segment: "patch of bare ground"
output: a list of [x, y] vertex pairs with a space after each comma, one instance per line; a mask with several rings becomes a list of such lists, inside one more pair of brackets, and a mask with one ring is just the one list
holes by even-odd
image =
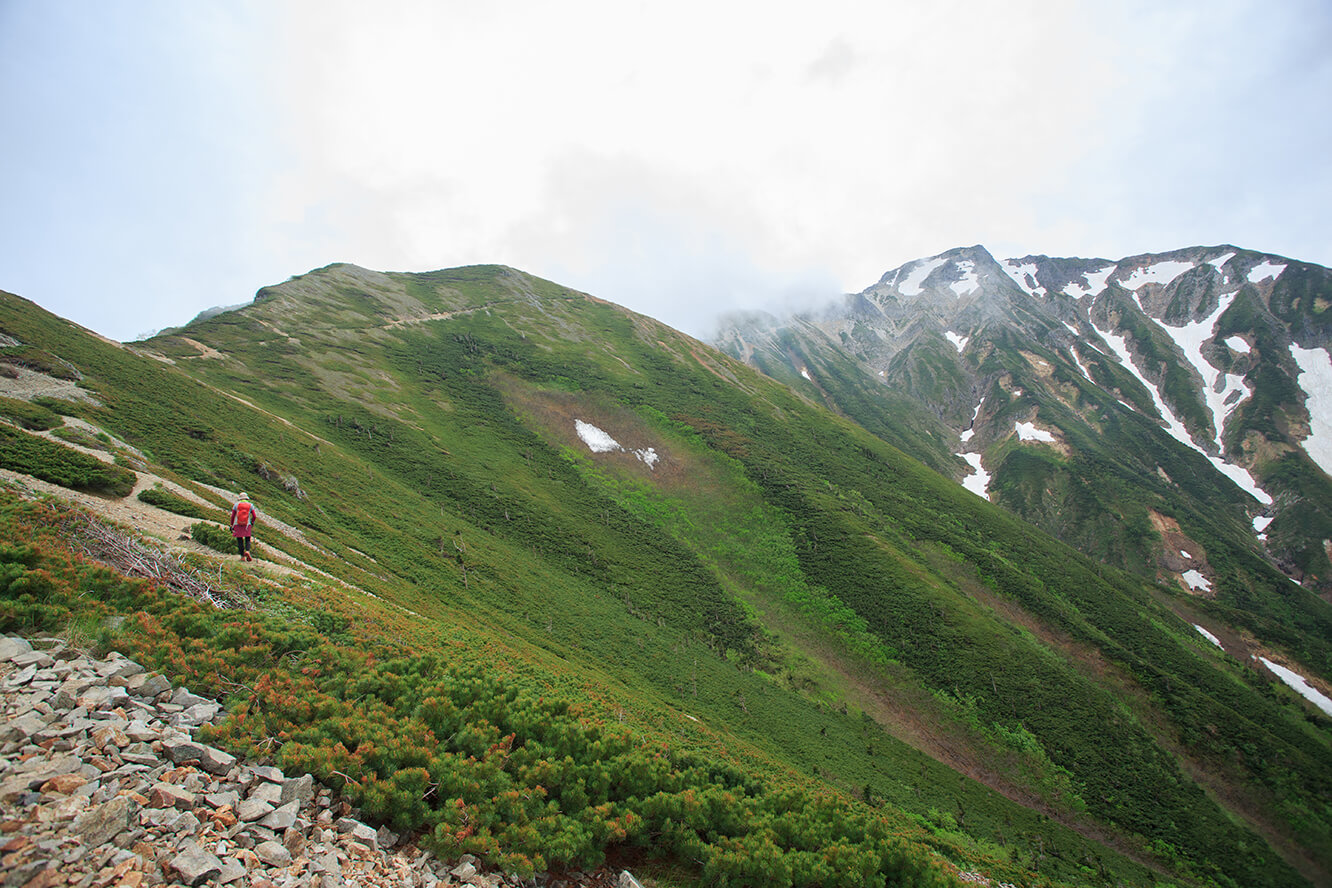
[[[575, 422], [579, 420], [595, 425], [610, 435], [622, 446], [622, 450], [592, 454], [598, 463], [613, 465], [619, 469], [651, 480], [654, 484], [668, 489], [674, 485], [688, 483], [695, 486], [700, 483], [698, 466], [686, 466], [682, 455], [678, 454], [633, 411], [618, 406], [600, 403], [576, 394], [554, 390], [541, 390], [512, 377], [500, 374], [496, 378], [501, 392], [509, 404], [529, 418], [555, 443], [585, 452], [590, 452], [577, 434]], [[655, 452], [657, 460], [650, 466], [634, 453], [649, 449]]]
[[0, 395], [16, 399], [31, 401], [39, 397], [49, 397], [63, 400], [88, 403], [101, 406], [98, 400], [71, 380], [61, 379], [23, 367], [10, 364], [6, 366], [17, 375], [0, 374]]
[[1185, 571], [1196, 570], [1211, 584], [1215, 579], [1212, 568], [1208, 563], [1204, 548], [1197, 542], [1183, 532], [1176, 520], [1150, 509], [1148, 513], [1153, 528], [1161, 539], [1161, 547], [1157, 557], [1158, 567], [1158, 581], [1177, 586], [1189, 594], [1207, 598], [1214, 598], [1216, 593], [1210, 588], [1198, 588], [1189, 584], [1182, 576]]

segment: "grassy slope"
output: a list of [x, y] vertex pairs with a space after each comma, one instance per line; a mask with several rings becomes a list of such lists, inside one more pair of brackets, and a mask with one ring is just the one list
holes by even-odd
[[[913, 810], [961, 819], [973, 835], [1059, 847], [1055, 868], [1104, 852], [965, 781], [960, 784], [864, 722], [810, 703], [767, 676], [773, 662], [733, 595], [778, 597], [819, 618], [838, 641], [916, 682], [981, 728], [1069, 772], [1088, 810], [1199, 872], [1225, 870], [1248, 885], [1290, 881], [1182, 778], [1130, 712], [1038, 640], [1004, 626], [929, 562], [941, 550], [977, 567], [989, 587], [1107, 654], [1153, 694], [1179, 734], [1213, 719], [1236, 723], [1212, 754], [1221, 759], [1237, 744], [1257, 742], [1302, 774], [1326, 761], [1326, 736], [1312, 733], [1253, 689], [1252, 678], [1197, 659], [1188, 632], [1124, 577], [1107, 584], [1095, 571], [853, 428], [813, 414], [784, 390], [747, 379], [760, 398], [741, 397], [718, 377], [742, 372], [721, 362], [706, 368], [690, 353], [698, 345], [653, 328], [674, 353], [640, 338], [644, 331], [622, 312], [552, 291], [564, 304], [535, 305], [489, 283], [470, 299], [511, 302], [504, 315], [474, 315], [373, 339], [328, 332], [329, 363], [360, 370], [367, 392], [351, 401], [302, 359], [319, 332], [302, 333], [302, 349], [240, 315], [224, 316], [191, 332], [225, 351], [243, 353], [256, 373], [223, 361], [197, 368], [322, 436], [323, 443], [215, 398], [219, 430], [175, 428], [166, 418], [193, 414], [157, 379], [153, 399], [135, 394], [132, 376], [145, 374], [84, 342], [60, 342], [63, 357], [98, 369], [120, 403], [105, 420], [182, 471], [213, 483], [247, 484], [284, 519], [314, 530], [327, 545], [373, 552], [377, 571], [409, 583], [363, 579], [372, 588], [445, 625], [466, 616], [580, 664], [610, 663], [609, 674], [635, 677], [617, 691], [667, 720], [672, 699], [713, 725], [725, 725], [774, 757]], [[511, 412], [492, 382], [497, 366], [532, 400], [573, 398], [576, 409], [631, 412], [649, 440], [671, 448], [690, 469], [707, 465], [723, 484], [665, 489], [618, 470], [561, 454], [558, 428], [536, 432]], [[297, 500], [251, 474], [266, 459], [279, 476], [296, 472], [309, 500]], [[1127, 740], [1106, 751], [1086, 730], [1090, 717], [1114, 725]], [[593, 331], [572, 348], [538, 334], [556, 315], [555, 328]], [[181, 380], [171, 385], [197, 411], [201, 390]], [[779, 565], [789, 588], [761, 588]], [[1314, 810], [1309, 844], [1317, 844], [1322, 815]], [[1197, 684], [1186, 691], [1170, 683], [1181, 673]], [[762, 547], [735, 543], [747, 533], [761, 537]], [[749, 511], [719, 507], [729, 497]]]

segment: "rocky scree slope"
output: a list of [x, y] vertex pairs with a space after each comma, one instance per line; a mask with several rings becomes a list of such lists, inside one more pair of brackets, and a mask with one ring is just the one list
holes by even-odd
[[474, 857], [446, 863], [382, 827], [376, 830], [358, 819], [358, 812], [307, 774], [289, 777], [276, 767], [248, 763], [193, 737], [195, 729], [225, 717], [220, 704], [193, 694], [119, 654], [95, 659], [57, 638], [0, 637], [0, 845], [4, 888], [28, 888], [178, 885], [237, 885], [291, 888], [499, 886], [576, 885], [642, 888], [627, 871], [615, 879], [607, 872], [555, 879], [542, 875], [525, 879], [479, 869]]

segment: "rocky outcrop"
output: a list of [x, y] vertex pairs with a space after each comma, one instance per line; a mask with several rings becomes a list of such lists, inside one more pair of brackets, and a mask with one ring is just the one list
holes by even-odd
[[[194, 739], [195, 729], [224, 715], [218, 703], [199, 697], [117, 653], [97, 660], [55, 639], [0, 639], [0, 887], [27, 888], [180, 885], [232, 885], [262, 888], [365, 888], [369, 886], [526, 886], [566, 884], [617, 884], [608, 872], [555, 879], [545, 874], [532, 879], [482, 871], [474, 858], [446, 862], [383, 828], [377, 830], [358, 819], [356, 810], [308, 775], [289, 776], [274, 767], [239, 761], [235, 756]], [[620, 873], [619, 885], [637, 884], [628, 873]]]

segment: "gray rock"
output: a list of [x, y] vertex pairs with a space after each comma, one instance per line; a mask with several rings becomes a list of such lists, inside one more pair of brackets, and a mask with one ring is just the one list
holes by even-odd
[[643, 888], [642, 884], [631, 874], [626, 870], [621, 872], [618, 879], [617, 888]]
[[108, 660], [98, 671], [109, 680], [117, 678], [122, 678], [127, 680], [133, 676], [145, 673], [145, 667], [131, 660], [121, 657], [116, 659], [113, 651], [112, 659]]
[[391, 848], [398, 843], [399, 837], [385, 826], [380, 828], [377, 832], [376, 836], [378, 848]]
[[126, 796], [119, 796], [97, 807], [84, 811], [73, 823], [71, 829], [73, 833], [81, 837], [87, 846], [94, 847], [110, 841], [126, 830], [130, 828], [139, 810], [139, 805], [132, 799]]
[[128, 692], [140, 698], [151, 699], [156, 697], [171, 688], [170, 682], [164, 677], [156, 673], [141, 673], [130, 677], [125, 688]]
[[205, 800], [211, 807], [218, 808], [229, 806], [236, 809], [240, 802], [240, 794], [232, 789], [218, 792], [208, 793], [204, 796]]
[[203, 744], [199, 764], [204, 771], [217, 776], [225, 776], [237, 763], [236, 757], [222, 750]]
[[213, 702], [205, 698], [194, 694], [184, 687], [179, 687], [173, 693], [170, 699], [171, 704], [187, 708], [199, 704]]
[[265, 800], [252, 798], [241, 801], [236, 809], [237, 816], [240, 821], [247, 823], [260, 820], [265, 817], [274, 810], [274, 806]]
[[30, 653], [33, 649], [31, 644], [24, 639], [10, 636], [0, 636], [0, 661], [9, 661], [23, 654]]
[[[355, 841], [373, 849], [378, 848], [378, 836], [376, 830], [365, 824], [348, 818], [342, 818], [337, 825], [340, 832], [351, 837]], [[349, 827], [344, 827], [344, 823], [350, 823]]]
[[282, 788], [279, 784], [262, 782], [254, 784], [247, 797], [252, 800], [261, 800], [275, 807], [282, 803]]
[[302, 805], [307, 803], [314, 797], [314, 780], [312, 775], [307, 774], [287, 780], [282, 784], [282, 790], [279, 802], [284, 805], [294, 801]]
[[88, 709], [107, 710], [114, 709], [128, 704], [130, 698], [128, 692], [125, 688], [102, 685], [95, 685], [90, 687], [79, 697], [77, 702]]
[[38, 668], [34, 663], [25, 668], [7, 677], [5, 681], [5, 685], [10, 688], [17, 688], [26, 685], [34, 679], [38, 672]]
[[197, 843], [191, 841], [186, 843], [179, 854], [171, 860], [169, 866], [179, 874], [182, 881], [191, 886], [195, 886], [219, 875], [222, 871], [223, 865], [218, 858], [201, 848]]
[[138, 743], [148, 743], [161, 738], [161, 732], [139, 719], [132, 719], [123, 730], [131, 741]]
[[246, 870], [245, 865], [235, 858], [230, 858], [223, 862], [222, 869], [216, 879], [217, 884], [227, 884], [236, 881], [246, 875]]
[[253, 851], [261, 861], [271, 866], [284, 867], [290, 864], [292, 860], [291, 854], [285, 846], [275, 841], [266, 841], [256, 846]]
[[162, 752], [170, 761], [178, 765], [188, 762], [199, 762], [203, 756], [203, 746], [188, 740], [166, 739], [162, 741]]
[[279, 807], [264, 817], [261, 821], [262, 826], [278, 831], [282, 831], [290, 828], [295, 825], [300, 804], [294, 801]]
[[286, 778], [281, 769], [270, 766], [254, 766], [250, 769], [256, 776], [265, 781], [279, 784], [284, 782]]
[[191, 706], [184, 711], [173, 716], [171, 720], [171, 724], [183, 727], [196, 727], [213, 721], [223, 708], [218, 704], [213, 702], [205, 702]]
[[48, 668], [55, 664], [55, 659], [45, 652], [36, 650], [31, 650], [14, 655], [9, 658], [10, 662], [20, 669], [35, 664], [40, 668]]
[[30, 712], [15, 719], [0, 727], [0, 742], [7, 742], [11, 740], [21, 740], [25, 741], [44, 730], [47, 726], [46, 720], [34, 713]]
[[93, 687], [93, 681], [87, 678], [79, 677], [72, 677], [66, 679], [60, 686], [55, 696], [54, 705], [60, 709], [74, 709], [79, 697]]
[[450, 871], [450, 875], [459, 880], [466, 881], [477, 875], [478, 871], [475, 865], [470, 862], [464, 862], [456, 866]]

